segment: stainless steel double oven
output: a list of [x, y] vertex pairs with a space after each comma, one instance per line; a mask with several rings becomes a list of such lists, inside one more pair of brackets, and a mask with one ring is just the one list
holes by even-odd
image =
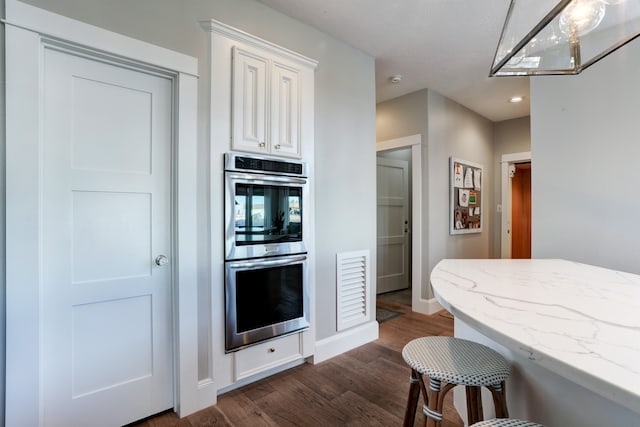
[[230, 352], [261, 341], [307, 329], [310, 324], [307, 260], [307, 249], [305, 244], [306, 210], [305, 204], [308, 199], [307, 168], [304, 162], [226, 152], [224, 161], [225, 173], [225, 277], [226, 351]]

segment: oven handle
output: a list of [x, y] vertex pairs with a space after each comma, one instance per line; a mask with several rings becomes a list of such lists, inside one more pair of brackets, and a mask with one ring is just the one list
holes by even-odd
[[228, 263], [228, 268], [235, 269], [243, 269], [257, 267], [280, 266], [291, 264], [302, 261], [306, 261], [307, 257], [306, 255], [299, 255], [301, 256], [287, 257], [286, 259], [282, 259], [265, 261], [258, 261], [240, 262]]
[[306, 184], [308, 179], [299, 177], [285, 176], [268, 176], [251, 174], [243, 173], [239, 173], [227, 172], [227, 178], [234, 179], [238, 179], [250, 181], [251, 183], [255, 183], [259, 184], [265, 182], [276, 182], [280, 183], [301, 184]]

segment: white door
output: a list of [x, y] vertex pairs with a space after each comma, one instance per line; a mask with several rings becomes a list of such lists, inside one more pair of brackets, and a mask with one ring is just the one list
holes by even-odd
[[409, 232], [408, 209], [408, 162], [403, 160], [386, 159], [378, 157], [377, 162], [377, 294], [409, 288]]
[[42, 383], [45, 426], [112, 426], [121, 425], [173, 407], [172, 312], [171, 294], [172, 270], [170, 261], [164, 265], [160, 255], [171, 261], [171, 208], [172, 80], [159, 76], [46, 48], [44, 58], [43, 207], [42, 216], [43, 230]]

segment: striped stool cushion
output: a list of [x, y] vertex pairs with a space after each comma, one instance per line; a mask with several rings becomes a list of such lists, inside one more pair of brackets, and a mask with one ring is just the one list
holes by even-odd
[[493, 419], [479, 422], [472, 425], [471, 427], [545, 427], [541, 425], [536, 423], [521, 420], [513, 419], [505, 419]]
[[439, 337], [424, 337], [412, 340], [403, 348], [402, 355], [407, 364], [422, 375], [426, 375], [431, 379], [443, 381], [452, 384], [459, 384], [473, 386], [483, 386], [499, 384], [509, 376], [510, 367], [507, 361], [495, 351], [483, 345], [470, 341], [452, 337]]

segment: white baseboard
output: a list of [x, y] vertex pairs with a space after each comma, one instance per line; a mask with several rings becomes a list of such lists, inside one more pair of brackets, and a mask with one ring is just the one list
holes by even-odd
[[438, 302], [435, 297], [427, 300], [420, 298], [418, 298], [412, 301], [412, 311], [417, 312], [423, 314], [430, 315], [435, 313], [443, 309], [443, 308]]
[[[198, 406], [195, 411], [190, 412], [192, 413], [216, 404], [217, 402], [217, 394], [216, 385], [211, 378], [207, 378], [207, 379], [199, 381], [198, 386]], [[179, 412], [180, 418], [190, 414], [184, 414], [181, 412]]]
[[322, 340], [316, 342], [314, 354], [312, 358], [312, 363], [316, 364], [324, 361], [377, 339], [379, 335], [379, 327], [378, 322], [374, 320], [365, 324], [354, 327], [348, 330]]

